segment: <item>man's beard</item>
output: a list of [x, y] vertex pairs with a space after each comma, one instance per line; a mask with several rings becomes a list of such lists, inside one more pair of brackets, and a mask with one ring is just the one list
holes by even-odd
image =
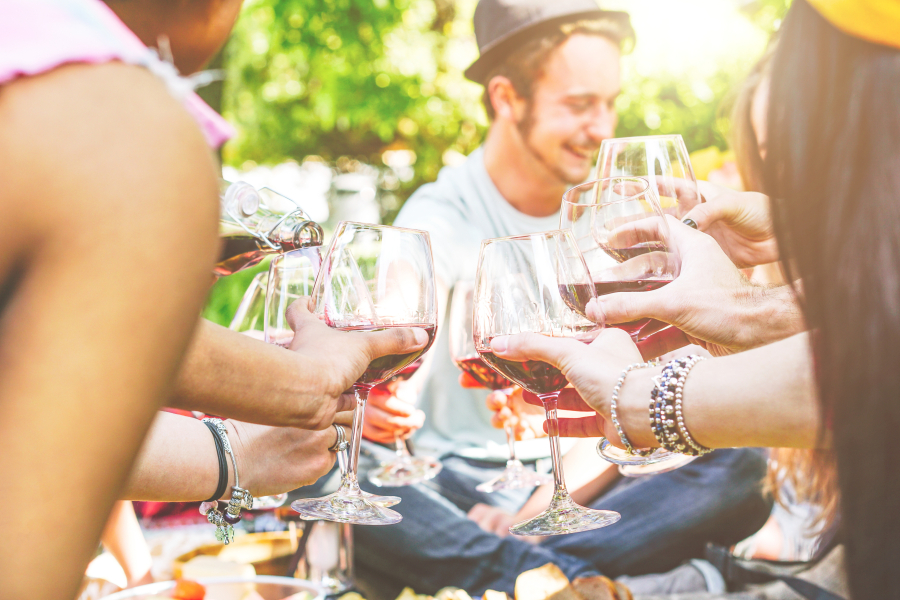
[[534, 114], [532, 99], [527, 100], [525, 114], [521, 121], [517, 122], [516, 126], [522, 139], [524, 145], [530, 154], [562, 183], [568, 185], [577, 185], [584, 182], [584, 176], [574, 179], [560, 167], [547, 160], [536, 145], [531, 142], [531, 133], [537, 121]]

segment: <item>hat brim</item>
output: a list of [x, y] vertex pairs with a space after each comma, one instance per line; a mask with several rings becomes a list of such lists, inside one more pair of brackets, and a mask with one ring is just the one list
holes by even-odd
[[612, 11], [599, 9], [593, 10], [571, 13], [524, 26], [505, 35], [483, 49], [478, 59], [464, 71], [465, 78], [485, 86], [485, 80], [490, 71], [530, 37], [563, 24], [588, 19], [610, 18], [619, 21], [623, 24], [623, 39], [634, 40], [634, 32], [630, 22], [630, 15], [622, 11]]

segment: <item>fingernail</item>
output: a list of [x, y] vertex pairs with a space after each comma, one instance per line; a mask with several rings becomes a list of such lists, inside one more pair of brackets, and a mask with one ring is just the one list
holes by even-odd
[[508, 344], [508, 336], [501, 336], [495, 338], [491, 340], [491, 347], [494, 352], [501, 353], [507, 352]]
[[426, 331], [422, 329], [416, 328], [414, 330], [414, 335], [417, 345], [426, 343], [428, 340], [428, 335]]
[[698, 225], [693, 219], [689, 218], [686, 218], [682, 220], [684, 224], [696, 230], [698, 230]]

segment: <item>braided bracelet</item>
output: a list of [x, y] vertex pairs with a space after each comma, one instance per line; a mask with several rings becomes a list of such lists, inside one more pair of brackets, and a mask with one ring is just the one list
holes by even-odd
[[650, 411], [651, 428], [658, 442], [668, 451], [695, 456], [703, 456], [712, 450], [695, 442], [688, 431], [683, 418], [683, 390], [686, 379], [693, 366], [705, 358], [695, 355], [687, 357], [676, 359], [667, 364], [660, 375], [654, 379], [655, 386], [651, 394]]
[[650, 455], [653, 451], [652, 449], [635, 449], [628, 439], [618, 419], [617, 412], [617, 407], [618, 395], [629, 372], [634, 369], [651, 367], [651, 363], [634, 363], [626, 367], [622, 372], [617, 382], [612, 391], [610, 403], [611, 420], [626, 450], [629, 455], [644, 456]]

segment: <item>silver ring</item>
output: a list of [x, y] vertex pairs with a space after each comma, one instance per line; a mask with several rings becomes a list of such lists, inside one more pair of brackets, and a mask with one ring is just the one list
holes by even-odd
[[332, 452], [341, 452], [345, 450], [349, 447], [349, 443], [346, 438], [345, 429], [341, 426], [337, 424], [333, 424], [337, 435], [337, 438], [334, 444], [328, 450]]

